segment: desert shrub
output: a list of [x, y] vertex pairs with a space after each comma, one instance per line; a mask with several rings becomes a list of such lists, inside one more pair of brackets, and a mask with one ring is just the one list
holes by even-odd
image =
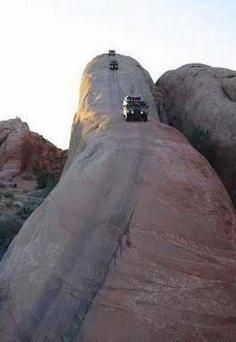
[[59, 178], [51, 173], [50, 173], [46, 171], [39, 172], [36, 178], [37, 180], [37, 189], [39, 190], [43, 190], [42, 196], [45, 197], [49, 194], [58, 182]]
[[169, 118], [169, 122], [168, 122], [170, 126], [174, 126], [176, 128], [181, 131], [183, 131], [183, 123], [181, 119], [182, 118], [180, 118], [176, 116], [171, 117], [173, 118]]
[[183, 129], [183, 132], [186, 137], [194, 148], [200, 153], [206, 157], [211, 164], [213, 166], [214, 166], [215, 154], [214, 147], [211, 141], [212, 137], [212, 133], [209, 129], [203, 130], [199, 125], [197, 126], [193, 124], [192, 125], [187, 127]]
[[13, 207], [13, 200], [7, 200], [5, 203], [5, 207], [9, 209]]
[[56, 185], [58, 182], [58, 178], [53, 175], [50, 175], [52, 176], [48, 178], [47, 186], [46, 187], [46, 191], [45, 195], [52, 191], [52, 190]]
[[4, 192], [3, 195], [4, 197], [12, 200], [14, 199], [14, 194], [11, 192]]
[[208, 148], [211, 144], [211, 134], [210, 130], [204, 130], [199, 126], [193, 126], [191, 127], [185, 131], [185, 133], [191, 144], [200, 152], [204, 154], [204, 152], [206, 152]]
[[3, 214], [5, 215], [0, 215], [0, 247], [2, 248], [6, 248], [14, 237], [18, 232], [21, 227], [23, 222], [22, 221], [20, 218], [13, 214]]
[[4, 253], [10, 243], [15, 236], [19, 231], [24, 222], [37, 207], [38, 207], [39, 203], [33, 202], [34, 203], [27, 201], [29, 202], [25, 202], [21, 208], [20, 207], [16, 213], [17, 214], [4, 214], [0, 215], [0, 260]]
[[3, 194], [2, 192], [1, 200], [4, 201], [6, 209], [7, 208], [12, 208], [12, 207], [14, 203], [14, 194], [11, 192], [4, 192]]
[[51, 191], [58, 181], [58, 179], [52, 174], [46, 171], [43, 171], [37, 174], [37, 176], [36, 181], [37, 179], [37, 188], [39, 189], [43, 189], [47, 188]]
[[30, 190], [28, 189], [22, 189], [22, 193], [24, 193], [25, 194], [30, 192]]
[[26, 174], [25, 173], [22, 177], [23, 180], [30, 181], [33, 179], [32, 175]]
[[24, 203], [22, 207], [17, 211], [17, 216], [24, 220], [28, 218], [31, 214], [37, 207], [38, 205], [33, 204], [29, 202], [25, 202], [27, 203]]
[[169, 125], [173, 126], [179, 130], [183, 133], [194, 148], [200, 153], [206, 157], [211, 164], [214, 164], [214, 152], [213, 145], [211, 141], [212, 137], [212, 132], [208, 129], [203, 129], [200, 125], [196, 125], [193, 123], [189, 123], [186, 125], [188, 126], [184, 125], [184, 121], [180, 118], [176, 116], [173, 116], [170, 120]]
[[48, 182], [49, 176], [50, 178], [49, 173], [45, 172], [47, 171], [43, 171], [37, 174], [37, 176], [36, 181], [37, 179], [37, 187], [38, 189], [42, 189], [46, 187]]

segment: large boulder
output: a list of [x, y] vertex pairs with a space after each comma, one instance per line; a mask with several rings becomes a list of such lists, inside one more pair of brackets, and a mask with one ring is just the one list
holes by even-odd
[[[235, 217], [231, 202], [221, 182], [206, 160], [192, 148], [182, 134], [173, 128], [159, 123], [152, 88], [153, 84], [149, 76], [135, 60], [117, 54], [119, 71], [109, 71], [110, 58], [104, 54], [94, 59], [85, 70], [81, 87], [79, 109], [74, 119], [68, 162], [59, 183], [43, 203], [26, 222], [6, 253], [0, 265], [0, 340], [5, 342], [24, 341], [95, 341], [99, 342], [142, 341], [192, 341], [236, 340], [236, 293], [234, 284], [236, 273], [235, 246]], [[150, 122], [125, 122], [121, 114], [123, 95], [141, 93], [149, 104]]]
[[219, 68], [213, 68], [209, 66], [201, 64], [188, 64], [176, 70], [166, 72], [157, 82], [158, 91], [163, 94], [164, 99], [160, 106], [160, 111], [166, 122], [182, 131], [190, 140], [193, 140], [196, 147], [200, 146], [200, 152], [206, 156], [220, 177], [236, 204], [236, 97], [236, 72], [230, 70]]

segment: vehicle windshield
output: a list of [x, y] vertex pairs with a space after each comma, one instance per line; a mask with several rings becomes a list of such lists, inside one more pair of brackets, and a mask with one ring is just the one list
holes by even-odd
[[133, 103], [135, 104], [127, 104], [127, 107], [132, 110], [133, 109], [135, 109], [140, 108], [140, 104], [136, 103], [138, 104]]
[[129, 102], [127, 103], [127, 107], [146, 107], [146, 103], [143, 101], [139, 102]]

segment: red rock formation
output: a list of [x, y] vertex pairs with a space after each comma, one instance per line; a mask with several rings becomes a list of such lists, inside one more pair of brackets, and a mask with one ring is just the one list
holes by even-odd
[[25, 172], [28, 172], [33, 174], [41, 170], [45, 170], [55, 175], [59, 175], [63, 167], [65, 160], [65, 152], [58, 148], [38, 134], [31, 132], [27, 124], [23, 122], [18, 118], [0, 122], [0, 184], [9, 186], [17, 182], [18, 178], [17, 177]]
[[36, 209], [56, 184], [62, 171], [67, 153], [59, 149], [39, 135], [30, 131], [28, 125], [18, 118], [0, 122], [0, 218], [0, 259], [9, 244], [21, 227], [26, 218]]

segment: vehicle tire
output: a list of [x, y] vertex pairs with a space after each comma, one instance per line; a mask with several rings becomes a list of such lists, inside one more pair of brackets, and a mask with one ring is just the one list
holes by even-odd
[[145, 115], [143, 120], [145, 121], [143, 122], [147, 122], [148, 120], [147, 115]]
[[130, 117], [128, 115], [125, 119], [127, 122], [130, 121]]

